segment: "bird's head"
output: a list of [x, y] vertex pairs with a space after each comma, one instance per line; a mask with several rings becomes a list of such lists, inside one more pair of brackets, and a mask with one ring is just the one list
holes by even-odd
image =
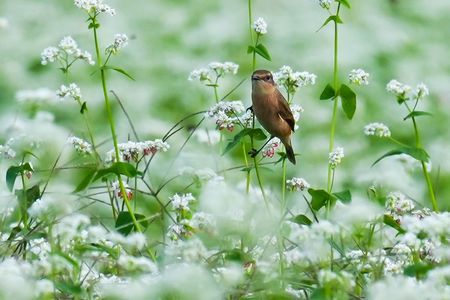
[[260, 93], [264, 94], [271, 93], [276, 89], [276, 85], [273, 79], [272, 73], [270, 71], [264, 70], [258, 70], [254, 71], [251, 77], [252, 81], [252, 86], [253, 92], [258, 94]]

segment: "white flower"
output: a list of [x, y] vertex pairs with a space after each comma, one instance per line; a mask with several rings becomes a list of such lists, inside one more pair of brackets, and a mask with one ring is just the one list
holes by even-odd
[[319, 4], [322, 8], [329, 9], [331, 5], [332, 1], [333, 0], [319, 0]]
[[415, 90], [414, 91], [414, 96], [416, 99], [420, 99], [428, 95], [429, 95], [429, 91], [427, 87], [424, 83], [421, 83], [417, 85]]
[[61, 87], [56, 91], [56, 95], [62, 99], [69, 97], [73, 98], [76, 101], [81, 101], [81, 99], [82, 97], [80, 88], [75, 83], [71, 83], [69, 86], [61, 85]]
[[124, 269], [128, 271], [138, 271], [151, 273], [155, 274], [158, 273], [158, 269], [156, 265], [149, 259], [145, 257], [141, 256], [140, 257], [136, 257], [124, 254], [121, 254], [117, 261], [117, 264]]
[[305, 71], [300, 72], [298, 71], [294, 72], [290, 66], [283, 65], [278, 71], [273, 74], [274, 79], [277, 84], [282, 86], [290, 93], [295, 93], [299, 87], [304, 87], [310, 85], [314, 85], [317, 77], [316, 75]]
[[239, 67], [240, 66], [232, 62], [226, 62], [222, 63], [218, 62], [211, 62], [208, 66], [211, 70], [215, 71], [218, 76], [221, 76], [228, 73], [232, 73], [233, 75], [237, 74], [237, 72]]
[[92, 59], [92, 55], [87, 51], [82, 51], [78, 49], [78, 51], [76, 53], [75, 57], [82, 60], [86, 61], [89, 65], [94, 65], [95, 63], [96, 62]]
[[405, 97], [407, 93], [411, 91], [411, 87], [407, 85], [403, 84], [398, 81], [394, 79], [393, 78], [386, 86], [386, 90], [391, 93], [392, 93], [398, 97]]
[[211, 81], [210, 72], [210, 70], [206, 68], [201, 68], [199, 69], [193, 70], [190, 74], [188, 78], [189, 81], [198, 80], [202, 81], [200, 82], [207, 81]]
[[105, 51], [107, 52], [105, 53], [117, 54], [119, 50], [127, 46], [129, 40], [127, 35], [125, 34], [116, 34], [115, 36], [114, 43], [108, 46]]
[[292, 104], [290, 107], [295, 121], [296, 123], [294, 127], [295, 131], [296, 130], [300, 127], [297, 124], [301, 116], [301, 112], [302, 114], [304, 111], [304, 110], [300, 105], [296, 104]]
[[15, 96], [17, 101], [21, 103], [30, 102], [42, 103], [47, 102], [51, 102], [56, 100], [55, 94], [54, 90], [53, 90], [46, 88], [38, 88], [40, 89], [30, 90], [22, 90], [17, 92]]
[[267, 33], [267, 24], [263, 18], [261, 17], [260, 17], [254, 22], [253, 27], [256, 33], [263, 35]]
[[353, 69], [348, 76], [349, 80], [349, 82], [358, 85], [368, 85], [369, 83], [368, 79], [370, 75], [370, 74], [366, 72], [362, 69]]
[[75, 0], [74, 2], [75, 6], [84, 10], [89, 14], [93, 14], [94, 15], [100, 13], [105, 13], [110, 15], [113, 16], [116, 14], [115, 10], [113, 9], [108, 5], [103, 3], [103, 0]]
[[12, 138], [11, 137], [4, 145], [0, 145], [0, 156], [2, 156], [9, 159], [14, 158], [16, 155], [16, 151], [14, 151], [11, 147], [12, 143], [13, 145], [14, 139]]
[[60, 52], [60, 51], [58, 48], [54, 47], [48, 47], [44, 49], [41, 54], [41, 63], [42, 65], [46, 65], [50, 62], [55, 62]]
[[[121, 192], [120, 184], [118, 180], [117, 180], [113, 182], [112, 181], [111, 187], [115, 197], [123, 199], [122, 190]], [[133, 193], [131, 189], [128, 185], [127, 183], [123, 182], [122, 181], [124, 189], [126, 192], [128, 201], [129, 200], [131, 200], [133, 196]]]
[[67, 54], [71, 55], [76, 53], [78, 49], [78, 46], [75, 40], [70, 36], [65, 36], [60, 42], [58, 46], [60, 49], [64, 50]]
[[42, 220], [46, 220], [48, 218], [52, 218], [61, 215], [63, 215], [70, 212], [72, 208], [69, 200], [56, 199], [48, 196], [43, 197], [38, 199], [32, 204], [30, 208], [28, 208], [28, 212], [31, 217], [38, 218]]
[[281, 144], [281, 143], [280, 139], [275, 137], [263, 148], [262, 152], [262, 156], [271, 158], [274, 156], [276, 149], [278, 149]]
[[387, 197], [385, 205], [386, 209], [395, 217], [401, 216], [411, 212], [414, 208], [415, 206], [413, 201], [409, 199], [403, 194], [399, 192], [392, 192], [387, 195]]
[[238, 72], [239, 65], [232, 62], [210, 62], [207, 68], [203, 67], [192, 71], [187, 79], [191, 81], [198, 80], [207, 84], [213, 83], [214, 80], [226, 74], [230, 73], [234, 75]]
[[241, 101], [230, 101], [228, 102], [224, 101], [220, 101], [220, 102], [212, 106], [205, 114], [207, 117], [215, 119], [217, 125], [220, 131], [225, 128], [231, 131], [234, 129], [234, 124], [238, 123], [239, 119], [238, 114], [244, 112], [245, 108]]
[[71, 136], [67, 139], [67, 143], [71, 144], [75, 149], [78, 152], [82, 154], [91, 154], [93, 150], [92, 147], [92, 145], [88, 142], [80, 138], [73, 136]]
[[188, 211], [190, 210], [189, 205], [190, 202], [195, 201], [195, 199], [190, 192], [186, 194], [180, 194], [182, 195], [176, 194], [168, 199], [171, 201], [172, 207], [175, 210], [183, 210]]
[[374, 122], [376, 123], [371, 123], [365, 126], [364, 129], [364, 134], [367, 136], [388, 137], [392, 136], [391, 135], [390, 129], [384, 124], [382, 123]]
[[[128, 162], [132, 161], [137, 162], [145, 156], [152, 155], [158, 152], [164, 152], [169, 151], [170, 145], [160, 139], [157, 139], [153, 141], [150, 140], [142, 142], [138, 142], [130, 141], [123, 143], [118, 144], [119, 151], [120, 157], [120, 161], [124, 161]], [[115, 152], [114, 148], [106, 153], [106, 162], [109, 163], [116, 161]]]
[[310, 185], [305, 179], [301, 178], [293, 177], [293, 178], [286, 181], [287, 187], [293, 191], [304, 191], [305, 189], [309, 189]]
[[340, 164], [342, 159], [344, 156], [344, 149], [341, 147], [336, 147], [333, 152], [329, 153], [329, 163], [332, 169], [334, 169]]

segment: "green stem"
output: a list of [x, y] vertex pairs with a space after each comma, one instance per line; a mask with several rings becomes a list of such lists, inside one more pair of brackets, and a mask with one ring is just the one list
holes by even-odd
[[[105, 101], [105, 105], [107, 112], [108, 119], [110, 126], [115, 152], [117, 162], [120, 156], [119, 151], [113, 116], [110, 103], [109, 98], [107, 91], [106, 80], [106, 76], [104, 68], [102, 68], [101, 58], [98, 39], [97, 30], [96, 26], [93, 26], [94, 38], [96, 52], [97, 58], [97, 63], [100, 68], [103, 95]], [[124, 184], [120, 175], [119, 174], [118, 178], [120, 189], [123, 199], [132, 219], [133, 224], [137, 231], [141, 233], [141, 228], [134, 214], [129, 201]], [[95, 25], [96, 23], [95, 16], [92, 20]]]
[[252, 1], [250, 0], [248, 0], [248, 15], [249, 27], [249, 31], [252, 43], [253, 45], [254, 41], [252, 25], [253, 20], [252, 13]]
[[247, 167], [246, 176], [246, 193], [249, 194], [250, 186], [250, 170], [248, 170], [249, 164], [248, 165], [247, 152], [246, 147], [244, 142], [242, 142], [242, 148], [244, 159], [246, 169]]
[[[252, 71], [254, 71], [256, 67], [256, 53], [257, 52], [253, 51], [252, 56]], [[254, 45], [255, 49], [258, 44], [260, 34], [258, 33], [257, 32], [256, 39], [256, 40]]]
[[286, 159], [283, 159], [282, 164], [282, 192], [281, 211], [281, 215], [282, 217], [285, 215], [286, 207], [287, 207], [286, 202], [286, 163]]

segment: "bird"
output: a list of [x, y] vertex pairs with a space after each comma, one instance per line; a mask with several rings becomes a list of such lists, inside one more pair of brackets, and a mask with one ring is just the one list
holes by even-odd
[[251, 76], [252, 84], [252, 105], [250, 108], [262, 126], [271, 136], [269, 140], [263, 146], [260, 150], [251, 152], [253, 157], [257, 155], [266, 144], [274, 137], [278, 137], [285, 147], [287, 157], [292, 164], [296, 164], [295, 154], [294, 153], [291, 142], [291, 135], [294, 131], [295, 123], [294, 117], [288, 103], [278, 89], [271, 72], [266, 70], [255, 70]]

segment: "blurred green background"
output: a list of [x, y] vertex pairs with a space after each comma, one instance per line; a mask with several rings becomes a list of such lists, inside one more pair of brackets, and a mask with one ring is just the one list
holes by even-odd
[[[430, 96], [420, 103], [420, 110], [430, 111], [434, 116], [418, 119], [423, 142], [431, 157], [433, 168], [431, 172], [441, 208], [450, 206], [450, 136], [449, 125], [450, 107], [450, 59], [450, 2], [446, 0], [378, 0], [368, 1], [352, 0], [352, 10], [343, 9], [341, 17], [345, 23], [340, 27], [339, 44], [339, 76], [343, 83], [351, 69], [362, 68], [370, 73], [370, 86], [356, 88], [358, 105], [354, 120], [350, 121], [339, 111], [336, 145], [345, 147], [345, 160], [336, 175], [336, 190], [349, 186], [356, 197], [366, 197], [366, 191], [372, 185], [383, 186], [386, 191], [398, 190], [427, 205], [425, 183], [420, 169], [412, 170], [394, 156], [371, 168], [373, 161], [393, 147], [380, 139], [364, 137], [363, 126], [371, 122], [383, 122], [389, 126], [394, 137], [406, 143], [413, 143], [413, 126], [402, 118], [407, 114], [385, 90], [386, 83], [393, 78], [413, 86], [423, 81], [430, 88]], [[131, 39], [127, 47], [111, 63], [127, 70], [137, 81], [131, 81], [116, 73], [109, 74], [109, 87], [120, 96], [142, 139], [160, 138], [173, 124], [188, 114], [206, 109], [214, 103], [212, 90], [196, 82], [189, 82], [187, 78], [191, 70], [207, 65], [210, 61], [232, 61], [241, 65], [237, 76], [227, 76], [219, 88], [222, 96], [243, 79], [249, 78], [251, 71], [251, 56], [245, 53], [250, 42], [247, 15], [247, 1], [239, 0], [220, 1], [142, 0], [125, 1], [107, 0], [108, 4], [117, 10], [117, 17], [101, 16], [100, 43], [104, 48], [113, 41], [114, 33], [126, 33]], [[59, 148], [50, 145], [61, 145], [69, 133], [87, 136], [76, 103], [43, 104], [38, 110], [51, 112], [55, 122], [35, 117], [15, 100], [18, 91], [45, 87], [55, 91], [66, 80], [55, 64], [40, 66], [40, 53], [46, 47], [57, 44], [63, 36], [70, 35], [76, 39], [80, 47], [94, 53], [91, 33], [87, 28], [85, 13], [74, 6], [71, 0], [3, 0], [0, 4], [0, 16], [8, 21], [0, 29], [0, 103], [1, 115], [0, 144], [19, 133], [33, 134], [48, 144], [42, 148], [48, 158], [57, 156]], [[318, 100], [319, 93], [332, 78], [333, 34], [331, 25], [318, 30], [329, 14], [313, 0], [254, 0], [253, 18], [262, 17], [268, 22], [268, 34], [262, 38], [272, 56], [272, 62], [258, 60], [257, 67], [275, 71], [284, 64], [296, 70], [313, 72], [318, 76], [316, 86], [299, 89], [293, 101], [304, 108], [299, 130], [294, 135], [294, 149], [301, 154], [297, 166], [288, 166], [288, 176], [304, 177], [315, 187], [325, 187], [328, 152], [329, 126], [332, 103]], [[233, 152], [235, 158], [221, 157], [209, 148], [193, 140], [170, 168], [178, 147], [189, 133], [185, 129], [173, 139], [171, 151], [154, 166], [153, 176], [164, 177], [166, 171], [177, 175], [180, 168], [187, 166], [218, 169], [243, 164], [239, 151]], [[92, 67], [80, 63], [73, 68], [69, 80], [78, 83], [89, 106], [90, 118], [95, 121], [95, 133], [107, 142], [102, 151], [106, 152], [112, 147], [108, 138], [109, 130], [104, 111], [99, 80]], [[126, 141], [131, 131], [125, 118], [115, 103], [119, 140]], [[250, 105], [250, 81], [246, 80], [231, 96], [229, 100], [242, 100], [246, 106]], [[277, 189], [281, 166], [277, 165], [264, 172], [266, 183]], [[227, 179], [243, 183], [245, 173], [234, 171], [226, 174]]]

